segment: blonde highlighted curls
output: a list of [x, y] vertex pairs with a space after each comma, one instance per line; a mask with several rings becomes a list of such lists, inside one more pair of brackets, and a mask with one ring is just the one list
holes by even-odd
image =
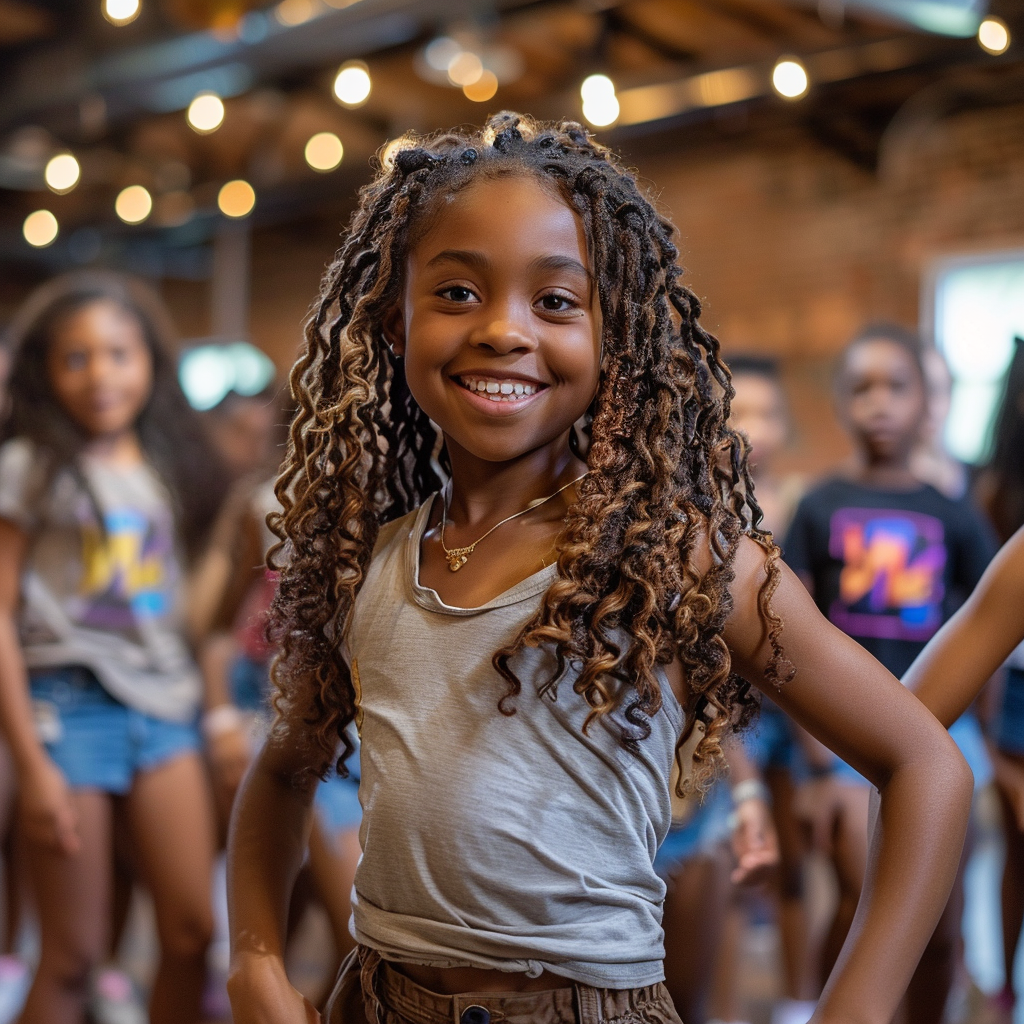
[[[495, 701], [504, 714], [513, 714], [520, 684], [511, 663], [522, 648], [550, 643], [562, 664], [580, 665], [575, 691], [591, 706], [587, 723], [617, 708], [625, 679], [633, 684], [622, 742], [632, 749], [647, 736], [662, 699], [655, 666], [680, 659], [689, 690], [691, 716], [706, 702], [719, 712], [696, 750], [693, 784], [704, 789], [716, 773], [723, 734], [755, 705], [746, 684], [732, 675], [722, 632], [731, 607], [732, 565], [740, 538], [748, 534], [765, 547], [767, 577], [758, 599], [773, 654], [767, 676], [782, 683], [781, 623], [769, 603], [778, 581], [777, 548], [759, 526], [761, 514], [753, 496], [743, 439], [727, 426], [732, 387], [715, 338], [699, 326], [699, 300], [681, 284], [672, 224], [660, 217], [628, 171], [574, 121], [548, 125], [503, 112], [476, 133], [402, 139], [386, 149], [375, 179], [364, 188], [343, 245], [324, 277], [319, 304], [306, 326], [306, 347], [291, 373], [291, 387], [298, 407], [276, 492], [284, 511], [267, 519], [279, 542], [268, 557], [281, 576], [269, 631], [281, 649], [273, 670], [280, 728], [308, 744], [310, 772], [326, 773], [355, 711], [355, 694], [340, 642], [381, 525], [417, 507], [443, 483], [432, 460], [437, 433], [407, 391], [402, 362], [385, 345], [382, 324], [399, 299], [407, 254], [446, 200], [478, 178], [530, 174], [551, 188], [580, 216], [586, 232], [603, 315], [603, 366], [593, 412], [587, 472], [558, 541], [558, 578], [545, 594], [541, 607], [512, 644], [493, 655], [507, 688]], [[701, 575], [693, 568], [710, 543], [713, 565]]]

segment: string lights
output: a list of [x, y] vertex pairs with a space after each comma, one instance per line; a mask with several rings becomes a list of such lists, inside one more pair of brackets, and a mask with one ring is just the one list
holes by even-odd
[[217, 94], [208, 91], [197, 94], [188, 107], [186, 116], [190, 127], [199, 134], [209, 134], [218, 129], [224, 121], [225, 109], [223, 102]]
[[252, 211], [255, 205], [256, 197], [253, 187], [246, 181], [241, 178], [227, 182], [218, 193], [217, 205], [222, 214], [233, 219], [240, 219], [248, 216]]
[[809, 76], [803, 64], [795, 58], [787, 57], [780, 59], [775, 65], [771, 76], [772, 85], [777, 94], [786, 99], [793, 100], [801, 98], [807, 93], [809, 86]]
[[343, 105], [350, 108], [362, 105], [369, 97], [372, 87], [372, 83], [367, 66], [361, 61], [348, 61], [340, 68], [334, 80], [333, 91], [335, 98]]
[[23, 224], [23, 236], [30, 245], [36, 248], [43, 248], [48, 246], [56, 240], [59, 230], [57, 219], [50, 210], [42, 209], [33, 212], [27, 216]]
[[612, 124], [619, 117], [620, 107], [614, 84], [610, 78], [602, 74], [595, 74], [587, 77], [581, 85], [580, 91], [582, 100], [583, 117], [594, 127], [605, 127]]
[[129, 24], [137, 18], [141, 10], [141, 0], [103, 0], [101, 9], [105, 19], [112, 24], [119, 27]]
[[314, 135], [307, 141], [304, 151], [305, 160], [312, 169], [321, 172], [329, 172], [339, 166], [342, 161], [344, 153], [344, 147], [337, 135], [331, 132], [322, 132]]
[[63, 153], [52, 157], [46, 165], [44, 172], [44, 179], [48, 188], [58, 194], [64, 194], [74, 189], [80, 180], [81, 170], [78, 160], [71, 153]]
[[140, 224], [148, 218], [153, 208], [153, 200], [148, 190], [143, 185], [133, 185], [125, 188], [119, 193], [115, 201], [115, 211], [120, 220], [128, 224]]

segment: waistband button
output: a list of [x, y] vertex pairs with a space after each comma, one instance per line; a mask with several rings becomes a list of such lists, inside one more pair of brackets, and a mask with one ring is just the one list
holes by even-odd
[[466, 1007], [462, 1012], [460, 1016], [460, 1024], [490, 1024], [491, 1016], [487, 1009], [479, 1005], [474, 1004]]

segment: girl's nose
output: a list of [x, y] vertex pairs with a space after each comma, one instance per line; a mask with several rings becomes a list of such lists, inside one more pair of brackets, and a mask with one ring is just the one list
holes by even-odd
[[519, 350], [530, 351], [536, 347], [536, 340], [531, 332], [524, 329], [522, 325], [512, 318], [501, 318], [490, 321], [473, 332], [470, 339], [471, 344], [488, 348], [499, 354], [505, 354]]

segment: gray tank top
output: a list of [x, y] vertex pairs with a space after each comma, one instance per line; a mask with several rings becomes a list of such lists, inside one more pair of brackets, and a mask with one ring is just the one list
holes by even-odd
[[595, 987], [633, 988], [664, 980], [662, 916], [665, 887], [651, 865], [670, 824], [670, 773], [684, 714], [662, 672], [663, 703], [636, 755], [622, 746], [623, 712], [614, 712], [581, 731], [589, 706], [574, 692], [572, 667], [549, 688], [556, 660], [550, 650], [527, 650], [512, 664], [523, 685], [513, 717], [500, 714], [497, 704], [506, 686], [491, 664], [492, 653], [513, 638], [536, 609], [558, 570], [550, 565], [479, 608], [452, 608], [419, 582], [420, 544], [429, 516], [430, 502], [382, 530], [347, 632], [347, 651], [358, 693], [361, 748], [362, 855], [354, 885], [354, 935], [389, 959], [441, 967], [468, 966], [539, 975], [543, 969]]

